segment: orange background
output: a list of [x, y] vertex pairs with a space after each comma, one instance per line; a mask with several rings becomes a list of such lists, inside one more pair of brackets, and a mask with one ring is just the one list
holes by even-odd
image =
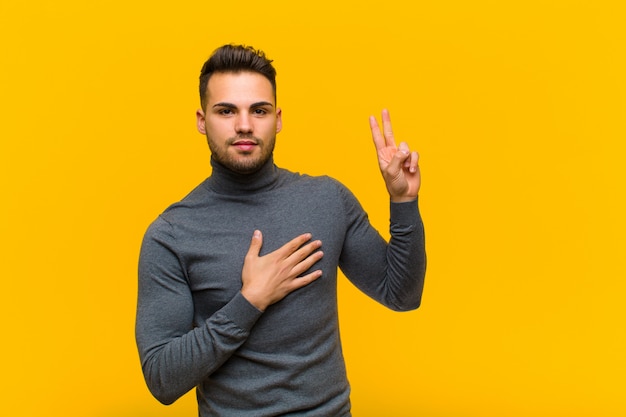
[[284, 127], [278, 138], [276, 163], [293, 170], [336, 177], [353, 189], [382, 233], [387, 231], [387, 198], [370, 141], [367, 117], [389, 107], [397, 137], [420, 151], [423, 176], [421, 207], [426, 225], [429, 262], [423, 307], [415, 313], [392, 313], [371, 302], [342, 280], [339, 287], [341, 323], [356, 417], [626, 416], [625, 248], [626, 32], [622, 1], [406, 1], [228, 2], [93, 2], [36, 0], [22, 3], [5, 1], [0, 6], [1, 77], [0, 224], [2, 271], [0, 306], [3, 334], [0, 414], [10, 416], [192, 416], [196, 414], [193, 394], [166, 408], [149, 395], [141, 374], [134, 339], [137, 255], [146, 226], [170, 203], [179, 199], [210, 173], [205, 139], [196, 132], [197, 78], [201, 64], [213, 49], [225, 43], [248, 43], [265, 50], [276, 63]]

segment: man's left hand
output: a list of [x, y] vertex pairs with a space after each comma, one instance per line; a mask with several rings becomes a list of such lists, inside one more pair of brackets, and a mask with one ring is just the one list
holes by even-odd
[[419, 157], [416, 151], [411, 152], [407, 144], [403, 142], [396, 146], [389, 114], [388, 110], [382, 110], [382, 120], [383, 130], [382, 133], [375, 117], [370, 115], [370, 126], [374, 143], [377, 151], [379, 166], [392, 202], [405, 202], [414, 200], [417, 198], [421, 183], [420, 172], [418, 162]]

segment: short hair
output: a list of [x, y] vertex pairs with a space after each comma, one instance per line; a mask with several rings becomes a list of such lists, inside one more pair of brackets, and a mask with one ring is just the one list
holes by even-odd
[[276, 101], [276, 69], [270, 64], [274, 61], [268, 59], [263, 51], [255, 49], [249, 46], [228, 44], [216, 49], [202, 67], [199, 79], [199, 90], [201, 105], [204, 111], [206, 107], [206, 92], [209, 79], [215, 73], [238, 73], [247, 71], [259, 73], [268, 79], [272, 86], [274, 94], [274, 98]]

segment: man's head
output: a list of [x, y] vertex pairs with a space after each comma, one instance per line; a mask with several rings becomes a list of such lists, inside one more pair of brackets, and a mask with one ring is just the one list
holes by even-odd
[[270, 160], [273, 152], [276, 136], [282, 127], [281, 111], [276, 105], [275, 71], [263, 54], [247, 47], [228, 45], [218, 49], [204, 65], [200, 79], [200, 87], [202, 108], [197, 111], [197, 127], [199, 132], [205, 135], [214, 159], [232, 171], [244, 174], [254, 173]]
[[263, 75], [270, 83], [273, 89], [274, 95], [274, 101], [276, 101], [276, 71], [272, 64], [272, 60], [267, 59], [263, 51], [257, 50], [252, 47], [241, 45], [224, 45], [214, 51], [210, 57], [204, 64], [201, 70], [199, 86], [199, 91], [202, 110], [206, 110], [207, 94], [207, 88], [208, 82], [211, 76], [216, 73], [227, 73], [254, 72]]

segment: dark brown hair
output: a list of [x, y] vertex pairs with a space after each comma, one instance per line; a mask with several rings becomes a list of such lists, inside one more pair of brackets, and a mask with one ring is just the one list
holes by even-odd
[[259, 73], [268, 79], [272, 86], [274, 93], [274, 97], [276, 100], [276, 71], [272, 64], [272, 60], [267, 59], [263, 51], [254, 49], [253, 47], [242, 45], [225, 45], [213, 51], [213, 53], [204, 64], [201, 70], [199, 86], [199, 90], [201, 106], [204, 111], [206, 107], [206, 92], [208, 81], [212, 74], [217, 73], [237, 73], [247, 71]]

